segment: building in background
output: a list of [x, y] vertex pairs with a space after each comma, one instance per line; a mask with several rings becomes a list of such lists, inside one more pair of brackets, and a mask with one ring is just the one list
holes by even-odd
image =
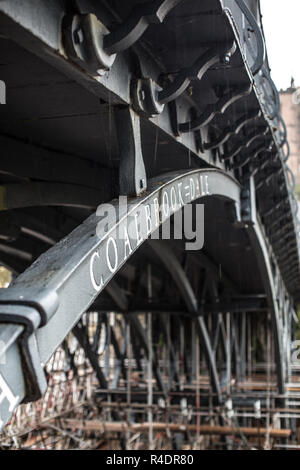
[[290, 156], [288, 162], [288, 164], [294, 175], [296, 183], [296, 188], [297, 198], [300, 199], [300, 88], [296, 88], [292, 79], [291, 86], [286, 90], [280, 92], [281, 113], [287, 127], [287, 136], [290, 147]]

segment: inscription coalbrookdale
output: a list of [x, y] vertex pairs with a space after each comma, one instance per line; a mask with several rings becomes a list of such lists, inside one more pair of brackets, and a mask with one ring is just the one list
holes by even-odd
[[[178, 179], [155, 192], [151, 191], [151, 195], [142, 197], [140, 202], [135, 202], [131, 205], [127, 197], [120, 197], [116, 204], [105, 204], [98, 207], [97, 215], [100, 220], [97, 226], [97, 235], [100, 240], [98, 249], [94, 251], [90, 259], [90, 276], [92, 285], [96, 292], [100, 291], [110, 278], [126, 261], [137, 248], [147, 239], [170, 239], [171, 227], [171, 216], [174, 216], [173, 234], [175, 239], [182, 239], [183, 235], [188, 241], [186, 245], [186, 250], [198, 250], [202, 248], [204, 243], [204, 205], [198, 203], [193, 207], [191, 203], [203, 197], [210, 195], [210, 180], [209, 175], [201, 175], [197, 172], [187, 177]], [[196, 217], [195, 231], [192, 226], [193, 213]], [[161, 233], [158, 232], [161, 225]]]

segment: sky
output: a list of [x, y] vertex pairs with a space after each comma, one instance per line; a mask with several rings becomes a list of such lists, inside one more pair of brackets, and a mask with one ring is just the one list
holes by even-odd
[[263, 19], [263, 25], [266, 39], [266, 43], [272, 77], [278, 89], [287, 89], [290, 85], [291, 77], [294, 77], [296, 86], [300, 86], [300, 0], [260, 0]]

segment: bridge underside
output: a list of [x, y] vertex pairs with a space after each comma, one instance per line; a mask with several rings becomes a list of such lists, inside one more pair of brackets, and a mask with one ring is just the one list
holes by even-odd
[[244, 448], [295, 444], [298, 410], [297, 369], [291, 364], [290, 351], [294, 335], [300, 281], [297, 206], [293, 194], [293, 179], [286, 163], [288, 156], [285, 127], [279, 112], [278, 94], [270, 76], [261, 27], [259, 1], [226, 0], [138, 2], [79, 0], [72, 2], [0, 1], [0, 78], [6, 86], [5, 106], [0, 107], [0, 263], [12, 272], [13, 280], [9, 288], [0, 290], [0, 429], [0, 447], [137, 448]]

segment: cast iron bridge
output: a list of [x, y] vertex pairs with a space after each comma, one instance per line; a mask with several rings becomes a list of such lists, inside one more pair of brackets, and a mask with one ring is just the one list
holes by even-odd
[[[113, 439], [126, 449], [147, 438], [150, 446], [168, 446], [168, 439], [177, 448], [190, 441], [201, 447], [205, 435], [221, 436], [218, 445], [233, 446], [232, 434], [245, 448], [258, 437], [269, 445], [295, 445], [298, 406], [297, 369], [291, 358], [300, 281], [299, 256], [299, 227], [293, 177], [287, 165], [289, 149], [277, 90], [270, 75], [258, 0], [25, 0], [0, 0], [1, 101], [0, 136], [0, 262], [14, 273], [11, 285], [0, 292], [0, 423], [3, 433], [0, 443], [13, 448], [31, 409], [31, 419], [39, 417], [40, 435], [32, 434], [26, 445], [43, 445], [48, 431], [60, 433], [70, 446], [79, 447], [89, 442], [101, 448]], [[187, 249], [189, 241], [179, 216], [189, 207], [193, 225], [204, 244], [195, 249]], [[72, 397], [51, 393], [58, 375], [68, 378]]]

